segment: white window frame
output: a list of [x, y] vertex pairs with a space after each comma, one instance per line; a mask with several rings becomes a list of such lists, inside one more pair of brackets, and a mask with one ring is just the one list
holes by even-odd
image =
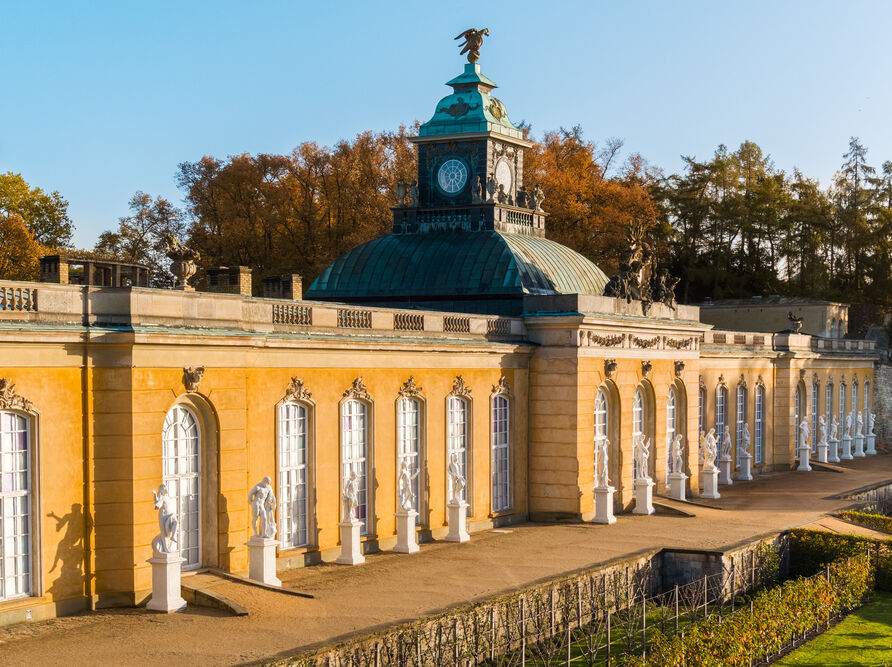
[[735, 464], [735, 468], [740, 468], [740, 461], [738, 455], [743, 437], [743, 427], [746, 422], [747, 402], [746, 387], [742, 384], [738, 384], [736, 392], [736, 412], [735, 416], [736, 420], [735, 431], [735, 450], [734, 454]]
[[[397, 477], [399, 477], [403, 461], [408, 461], [410, 474], [414, 477], [412, 482], [415, 498], [416, 524], [420, 524], [423, 512], [421, 487], [422, 455], [422, 428], [424, 416], [424, 405], [421, 399], [411, 396], [402, 396], [397, 399]], [[399, 483], [397, 489], [397, 503], [399, 503]]]
[[798, 458], [799, 454], [799, 449], [802, 444], [800, 441], [800, 424], [803, 417], [802, 408], [803, 396], [802, 385], [801, 383], [796, 386], [794, 402], [794, 426], [796, 449], [795, 458]]
[[870, 410], [869, 401], [869, 396], [870, 380], [865, 379], [862, 390], [863, 397], [862, 398], [863, 410], [864, 414], [863, 417], [866, 430], [869, 423]]
[[361, 535], [369, 534], [370, 526], [371, 506], [369, 488], [369, 429], [371, 406], [365, 401], [355, 398], [350, 398], [343, 401], [340, 407], [341, 429], [341, 487], [353, 471], [357, 474], [358, 484], [358, 499], [355, 511], [355, 518], [361, 522]]
[[310, 531], [310, 495], [311, 491], [310, 468], [311, 406], [301, 401], [288, 400], [279, 405], [277, 413], [278, 445], [278, 496], [279, 536], [281, 549], [308, 547]]
[[499, 512], [509, 511], [513, 505], [513, 490], [511, 470], [512, 466], [512, 454], [511, 401], [506, 395], [496, 395], [491, 398], [492, 478], [492, 512]]
[[840, 383], [838, 403], [838, 412], [839, 416], [838, 433], [840, 440], [842, 437], [845, 432], [845, 420], [846, 398], [846, 383]]
[[[33, 474], [33, 448], [32, 425], [30, 416], [16, 411], [0, 411], [0, 601], [32, 596], [34, 590], [35, 548]], [[7, 554], [6, 549], [12, 544], [12, 553]], [[23, 442], [24, 448], [18, 447]]]
[[700, 387], [698, 392], [699, 396], [699, 406], [698, 427], [699, 425], [698, 439], [700, 438], [700, 434], [705, 434], [705, 413], [707, 397], [707, 393], [705, 387]]
[[[850, 412], [857, 413], [859, 406], [859, 385], [857, 380], [853, 380], [850, 393], [850, 397], [851, 405]], [[856, 430], [857, 426], [857, 414], [853, 414], [853, 423], [852, 427], [853, 435]]]
[[765, 417], [764, 413], [765, 401], [765, 389], [763, 385], [757, 384], [755, 390], [754, 454], [756, 464], [762, 464], [764, 461], [764, 433]]
[[717, 386], [715, 394], [716, 400], [715, 420], [716, 430], [716, 436], [720, 444], [723, 440], [725, 426], [728, 426], [727, 418], [728, 414], [727, 406], [728, 396], [727, 388], [723, 383]]
[[447, 501], [452, 499], [452, 486], [451, 477], [448, 473], [448, 467], [454, 453], [458, 453], [461, 473], [466, 480], [461, 499], [468, 504], [468, 513], [471, 514], [471, 501], [472, 495], [467, 492], [471, 488], [470, 469], [470, 400], [462, 396], [450, 395], [447, 399], [447, 458], [446, 462], [447, 472]]
[[832, 419], [833, 413], [834, 387], [832, 382], [828, 381], [825, 386], [825, 399], [824, 412], [829, 434], [829, 426]]
[[[647, 438], [646, 425], [646, 399], [642, 387], [638, 386], [635, 391], [633, 400], [632, 421], [632, 440], [633, 444], [638, 441], [639, 437]], [[635, 472], [634, 476], [636, 479], [640, 477], [642, 471], [638, 471], [637, 466], [637, 456], [632, 455], [635, 463]], [[649, 475], [649, 471], [643, 471], [643, 475]], [[653, 451], [650, 455], [653, 456]]]
[[[171, 497], [176, 503], [179, 525], [177, 546], [180, 554], [185, 560], [182, 566], [183, 571], [201, 568], [203, 553], [203, 486], [202, 465], [203, 441], [201, 424], [197, 412], [183, 404], [176, 404], [166, 413], [162, 430], [162, 458], [163, 480]], [[182, 492], [189, 484], [194, 484], [194, 507], [190, 508], [185, 505]], [[184, 420], [187, 416], [194, 428], [194, 435], [177, 431], [185, 428]], [[192, 542], [189, 533], [194, 533], [194, 545]], [[190, 514], [195, 516], [190, 520]]]
[[673, 454], [671, 445], [678, 431], [678, 398], [677, 391], [674, 385], [670, 385], [668, 393], [666, 407], [666, 456], [667, 464], [665, 476], [667, 487], [670, 483], [669, 475], [672, 468], [672, 464]]
[[814, 454], [817, 450], [818, 416], [819, 412], [820, 390], [820, 386], [819, 382], [812, 382], [811, 402], [810, 403], [812, 415], [811, 440], [811, 452]]

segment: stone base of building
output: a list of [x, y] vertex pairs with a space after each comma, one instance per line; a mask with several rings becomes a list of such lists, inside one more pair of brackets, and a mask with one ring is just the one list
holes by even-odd
[[393, 550], [393, 552], [411, 554], [419, 551], [416, 532], [416, 521], [417, 513], [413, 510], [395, 512], [397, 535], [397, 543]]
[[470, 537], [466, 528], [468, 503], [462, 501], [460, 502], [451, 502], [447, 504], [447, 518], [449, 531], [445, 539], [448, 542], [464, 542], [469, 541]]
[[634, 484], [635, 506], [633, 510], [633, 514], [646, 515], [650, 515], [655, 513], [652, 500], [654, 483], [650, 478], [644, 479], [635, 479]]
[[278, 540], [254, 535], [246, 544], [249, 550], [249, 579], [269, 585], [281, 586], [282, 582], [276, 575], [276, 550], [279, 544]]
[[186, 560], [177, 554], [171, 553], [157, 553], [148, 561], [152, 566], [152, 596], [145, 607], [150, 610], [168, 613], [182, 611], [188, 605], [181, 595], [181, 564]]
[[360, 533], [361, 523], [357, 520], [339, 523], [341, 543], [341, 552], [335, 563], [345, 565], [356, 565], [364, 563], [365, 559], [361, 552], [361, 540]]
[[595, 511], [595, 515], [592, 519], [592, 523], [607, 524], [612, 524], [617, 522], [613, 511], [615, 487], [609, 486], [604, 487], [595, 487], [594, 491]]

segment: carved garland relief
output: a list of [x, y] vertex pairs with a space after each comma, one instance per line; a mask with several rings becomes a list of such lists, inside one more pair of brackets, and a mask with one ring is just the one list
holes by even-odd
[[417, 398], [422, 397], [422, 387], [418, 386], [414, 380], [414, 376], [410, 376], [406, 382], [404, 382], [398, 392], [398, 396], [405, 398]]
[[364, 384], [363, 378], [360, 376], [355, 378], [350, 388], [347, 389], [343, 394], [343, 398], [350, 398], [371, 401], [371, 397]]
[[292, 377], [291, 381], [287, 387], [285, 394], [286, 400], [297, 401], [312, 402], [312, 393], [306, 389], [303, 381], [296, 377]]
[[0, 409], [9, 410], [17, 410], [34, 414], [35, 411], [32, 402], [19, 395], [15, 390], [15, 384], [8, 379], [4, 378], [0, 378]]

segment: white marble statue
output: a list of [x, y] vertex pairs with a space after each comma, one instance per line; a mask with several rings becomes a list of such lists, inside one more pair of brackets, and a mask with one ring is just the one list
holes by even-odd
[[404, 459], [401, 464], [398, 482], [399, 482], [399, 503], [402, 510], [406, 512], [415, 511], [415, 495], [413, 487], [413, 483], [420, 473], [417, 469], [413, 475], [410, 471], [408, 462]]
[[824, 415], [819, 415], [819, 427], [820, 435], [818, 444], [827, 444], [828, 438], [828, 426]]
[[609, 486], [608, 471], [608, 452], [609, 442], [608, 438], [602, 436], [596, 439], [594, 450], [594, 486], [597, 488], [603, 488]]
[[863, 438], [864, 418], [863, 420], [862, 412], [858, 410], [856, 420], [856, 429], [855, 438]]
[[738, 458], [749, 456], [749, 452], [751, 441], [751, 437], [748, 424], [744, 422], [740, 446], [738, 453]]
[[868, 424], [868, 436], [876, 436], [875, 431], [876, 419], [877, 415], [874, 413], [869, 413]]
[[713, 427], [705, 437], [706, 448], [704, 460], [704, 469], [709, 470], [714, 470], [718, 451], [717, 450], [717, 441], [715, 435], [715, 430]]
[[452, 485], [452, 494], [451, 503], [456, 504], [463, 502], [463, 496], [466, 485], [466, 479], [461, 470], [460, 459], [460, 454], [457, 452], [453, 452], [450, 458], [448, 469]]
[[839, 420], [838, 422], [837, 418], [835, 414], [831, 416], [830, 431], [830, 440], [838, 440]]
[[846, 414], [845, 419], [845, 428], [843, 438], [851, 438], [852, 428], [852, 423], [853, 419], [851, 411], [850, 413]]
[[808, 446], [809, 438], [809, 432], [810, 432], [807, 418], [803, 418], [799, 425], [799, 447], [803, 448]]
[[721, 449], [721, 459], [730, 459], [731, 455], [732, 447], [732, 443], [730, 433], [730, 426], [725, 426], [722, 442]]
[[156, 554], [165, 553], [176, 553], [178, 550], [176, 546], [178, 541], [178, 520], [175, 500], [170, 496], [166, 483], [162, 483], [157, 491], [153, 488], [154, 507], [159, 513], [159, 522], [160, 534], [153, 539], [152, 546]]
[[355, 472], [351, 471], [350, 475], [344, 479], [343, 486], [344, 513], [343, 520], [344, 523], [351, 523], [356, 521], [355, 511], [358, 504], [358, 500], [359, 492], [357, 476]]
[[255, 485], [249, 493], [248, 500], [251, 508], [252, 526], [255, 536], [272, 539], [276, 536], [277, 528], [275, 517], [276, 500], [271, 483], [271, 478], [267, 475], [262, 481]]
[[649, 469], [648, 465], [649, 457], [649, 442], [642, 434], [637, 437], [637, 442], [633, 443], [633, 454], [636, 465], [636, 479], [650, 479], [648, 473]]
[[674, 458], [674, 473], [684, 473], [684, 467], [682, 449], [682, 435], [678, 434], [674, 439], [672, 445], [672, 450]]

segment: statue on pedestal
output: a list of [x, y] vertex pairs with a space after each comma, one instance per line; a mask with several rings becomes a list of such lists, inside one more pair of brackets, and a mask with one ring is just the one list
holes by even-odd
[[633, 445], [633, 454], [636, 465], [636, 473], [635, 478], [638, 479], [650, 480], [648, 463], [649, 461], [649, 441], [643, 435], [639, 435], [636, 442]]
[[830, 440], [838, 440], [838, 435], [839, 423], [835, 414], [831, 416], [830, 431]]
[[349, 476], [344, 478], [343, 487], [344, 513], [343, 523], [352, 523], [356, 521], [355, 511], [358, 504], [358, 498], [359, 492], [356, 472], [351, 471]]
[[704, 460], [704, 469], [709, 470], [715, 470], [715, 462], [718, 454], [717, 447], [717, 440], [715, 436], [715, 428], [712, 428], [705, 437], [706, 448]]
[[461, 470], [460, 460], [460, 456], [458, 452], [453, 452], [450, 457], [448, 469], [451, 481], [452, 491], [450, 503], [455, 504], [463, 503], [463, 497], [466, 485], [466, 480]]
[[855, 438], [863, 438], [863, 434], [864, 422], [861, 410], [859, 411], [856, 418], [856, 429]]
[[748, 424], [744, 422], [742, 431], [741, 442], [739, 445], [738, 458], [750, 456], [749, 451], [751, 441], [751, 437]]
[[672, 448], [674, 459], [674, 473], [684, 473], [684, 466], [682, 448], [682, 441], [683, 437], [681, 434], [677, 434], [674, 439], [672, 444]]
[[599, 488], [609, 486], [608, 471], [607, 467], [608, 461], [608, 454], [609, 440], [603, 436], [596, 439], [594, 450], [594, 487]]
[[252, 515], [252, 526], [255, 536], [271, 539], [275, 537], [277, 530], [275, 518], [276, 499], [271, 484], [271, 478], [267, 475], [261, 482], [255, 485], [249, 493], [248, 498]]
[[415, 496], [413, 488], [413, 483], [421, 471], [417, 471], [413, 474], [410, 472], [408, 462], [404, 459], [401, 463], [399, 477], [399, 503], [402, 510], [406, 512], [415, 510], [414, 501], [415, 503]]
[[877, 415], [874, 413], [869, 413], [868, 430], [868, 435], [875, 436], [875, 431], [876, 419]]
[[852, 424], [853, 418], [851, 412], [845, 415], [845, 421], [844, 438], [851, 438], [852, 428]]
[[722, 442], [721, 451], [721, 459], [731, 459], [732, 443], [730, 433], [730, 426], [725, 426]]
[[810, 431], [807, 418], [803, 418], [799, 425], [799, 448], [804, 448], [808, 447], [808, 444]]
[[176, 553], [178, 550], [176, 546], [178, 541], [178, 520], [175, 500], [169, 495], [167, 484], [162, 482], [157, 491], [153, 488], [154, 508], [158, 510], [160, 534], [153, 539], [152, 546], [155, 554], [168, 553]]
[[419, 206], [420, 202], [419, 189], [418, 185], [417, 180], [413, 180], [413, 181], [409, 187], [410, 202], [410, 206], [414, 208]]
[[698, 446], [698, 462], [700, 465], [704, 465], [706, 444], [705, 439], [705, 433], [701, 430], [699, 431]]
[[819, 440], [819, 444], [827, 444], [828, 426], [824, 415], [819, 415], [819, 427], [820, 433]]

